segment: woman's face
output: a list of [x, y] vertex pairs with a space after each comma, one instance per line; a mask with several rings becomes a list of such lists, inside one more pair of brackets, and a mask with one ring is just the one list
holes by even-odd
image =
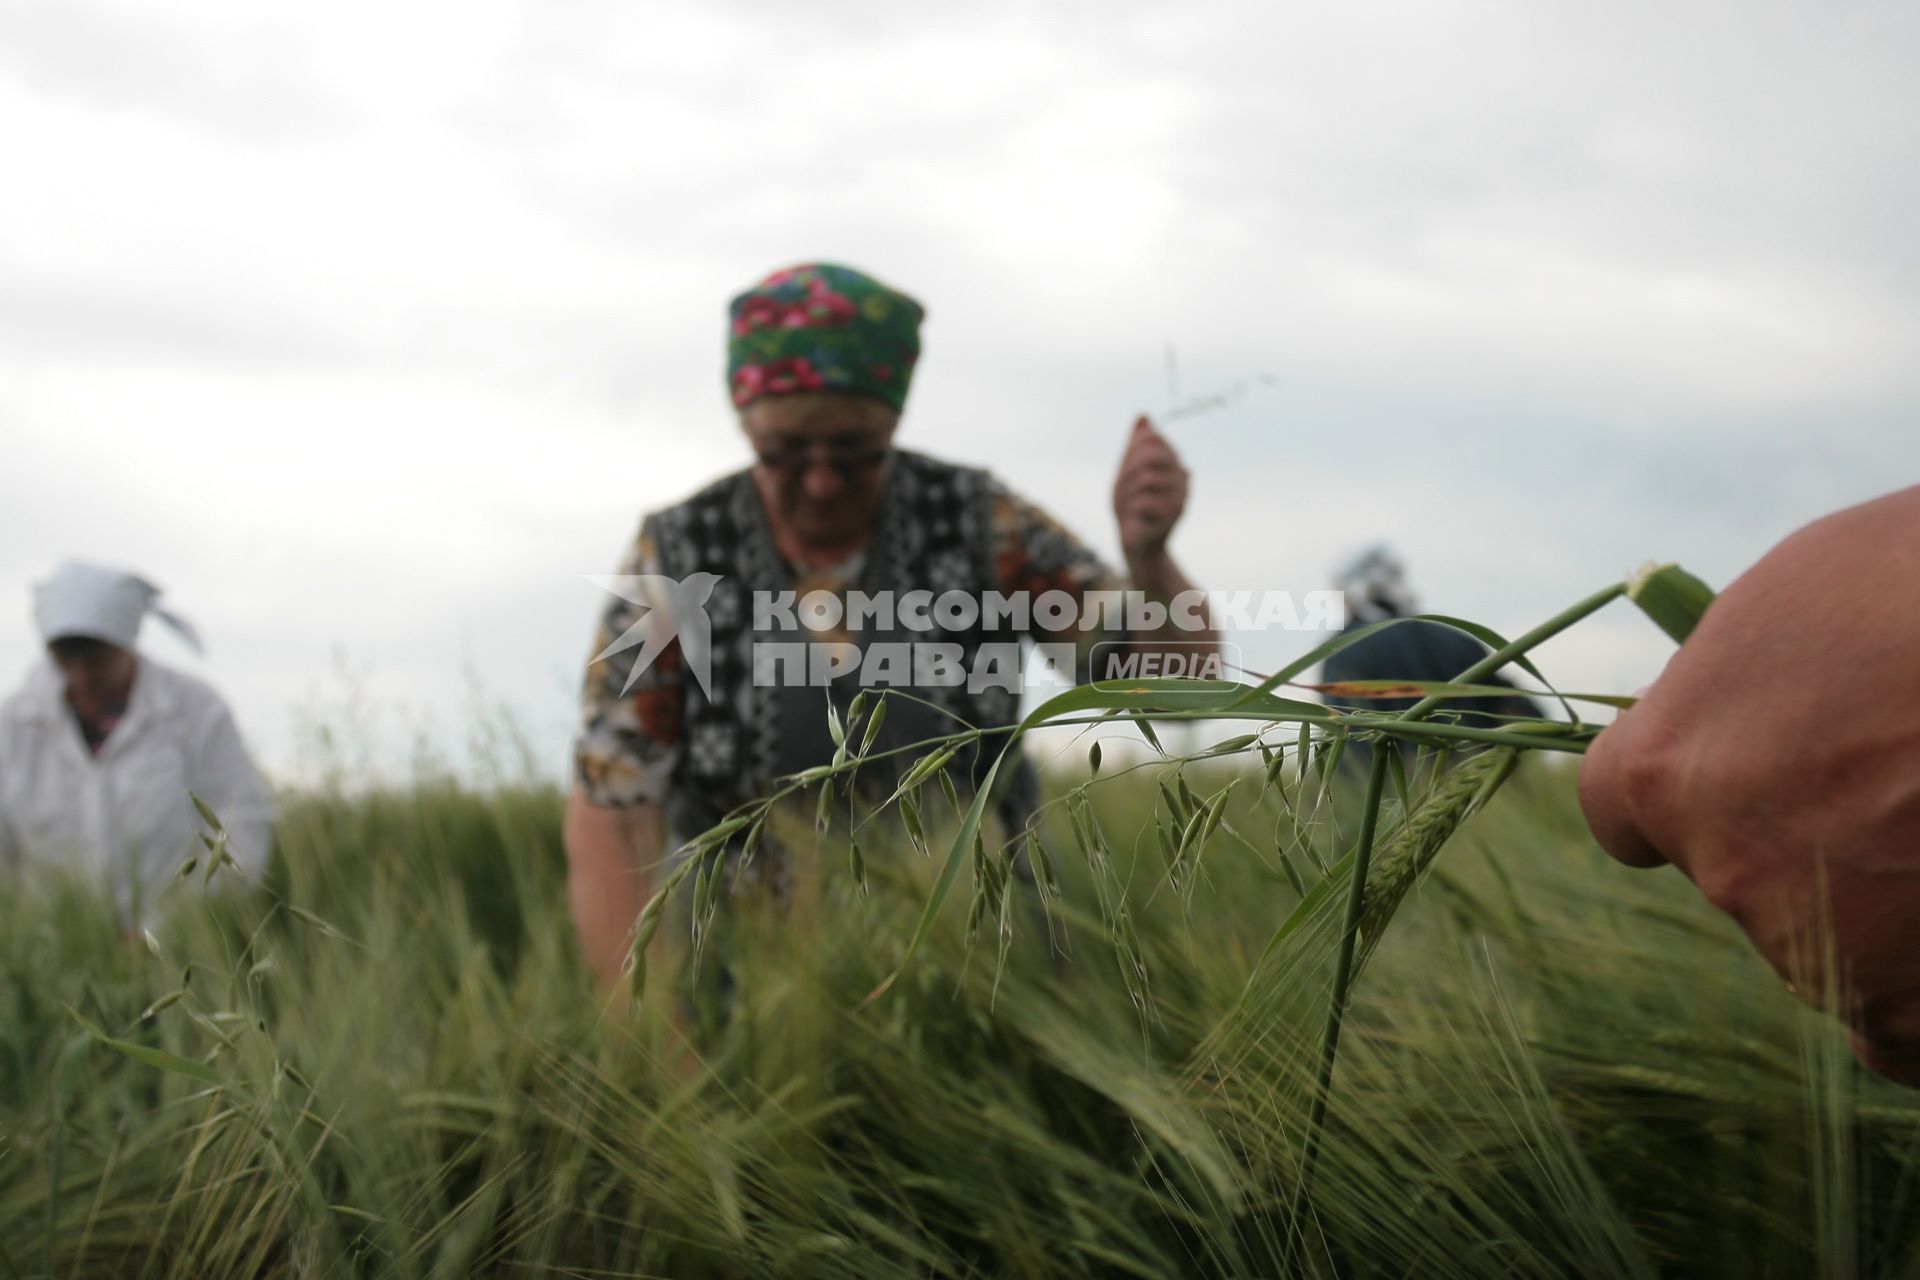
[[50, 657], [63, 676], [69, 704], [84, 714], [98, 714], [126, 705], [137, 669], [137, 658], [132, 652], [102, 640], [79, 637], [65, 637], [51, 642], [48, 647]]
[[828, 554], [849, 553], [863, 543], [871, 529], [885, 481], [898, 414], [884, 402], [865, 395], [834, 392], [811, 392], [763, 397], [741, 411], [741, 423], [758, 461], [753, 473], [767, 514], [781, 540], [801, 549]]

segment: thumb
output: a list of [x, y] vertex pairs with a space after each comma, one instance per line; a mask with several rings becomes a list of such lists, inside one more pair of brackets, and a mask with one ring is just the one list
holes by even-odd
[[1630, 866], [1649, 867], [1661, 865], [1668, 860], [1643, 831], [1634, 813], [1635, 780], [1644, 774], [1637, 752], [1644, 716], [1626, 711], [1592, 741], [1581, 763], [1578, 781], [1579, 803], [1594, 838], [1609, 855]]

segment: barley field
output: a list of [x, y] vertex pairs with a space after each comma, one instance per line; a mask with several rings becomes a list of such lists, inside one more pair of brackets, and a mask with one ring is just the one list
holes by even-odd
[[[1175, 766], [1108, 763], [1083, 800], [1047, 809], [1048, 876], [1012, 877], [997, 914], [951, 902], [887, 994], [862, 1006], [915, 932], [940, 862], [899, 832], [866, 834], [857, 870], [838, 835], [797, 844], [789, 902], [778, 912], [736, 902], [699, 957], [732, 986], [722, 1017], [687, 1048], [669, 989], [689, 955], [671, 922], [653, 953], [648, 999], [599, 1001], [577, 959], [565, 905], [559, 793], [532, 785], [479, 792], [424, 778], [409, 789], [309, 794], [290, 802], [269, 882], [245, 887], [197, 869], [170, 891], [166, 919], [127, 937], [107, 905], [78, 886], [37, 879], [0, 899], [0, 1274], [8, 1277], [501, 1276], [1902, 1276], [1920, 1269], [1920, 1098], [1863, 1075], [1836, 1029], [1789, 998], [1736, 934], [1672, 872], [1625, 872], [1590, 844], [1573, 798], [1571, 762], [1534, 758], [1424, 866], [1388, 838], [1376, 876], [1399, 875], [1404, 904], [1386, 931], [1368, 923], [1309, 1187], [1300, 1182], [1340, 916], [1327, 886], [1361, 807], [1337, 776], [1306, 806], [1232, 759]], [[1213, 832], [1171, 867], [1158, 829], [1180, 795], [1228, 796]], [[944, 831], [958, 816], [931, 786], [919, 821]], [[1055, 798], [1086, 782], [1084, 767], [1047, 778]]]

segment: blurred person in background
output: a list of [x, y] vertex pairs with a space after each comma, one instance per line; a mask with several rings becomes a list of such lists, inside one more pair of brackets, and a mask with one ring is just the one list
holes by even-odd
[[[829, 762], [834, 751], [825, 715], [829, 696], [844, 713], [859, 680], [800, 687], [756, 680], [756, 641], [953, 642], [972, 656], [989, 637], [982, 627], [811, 632], [756, 631], [755, 592], [943, 592], [1066, 593], [1082, 603], [1090, 593], [1136, 589], [1162, 602], [1192, 588], [1168, 551], [1168, 538], [1185, 508], [1189, 477], [1171, 448], [1143, 416], [1129, 431], [1112, 498], [1127, 574], [1119, 577], [1069, 531], [988, 474], [893, 445], [920, 348], [921, 306], [911, 298], [843, 265], [810, 264], [775, 273], [731, 302], [728, 352], [730, 399], [756, 461], [683, 502], [646, 517], [618, 572], [639, 587], [612, 603], [601, 620], [587, 672], [566, 829], [570, 900], [587, 967], [609, 984], [618, 976], [635, 919], [647, 900], [664, 852], [713, 825], [735, 806], [765, 793], [773, 778]], [[959, 721], [988, 728], [1014, 723], [1019, 700], [1016, 688], [928, 685], [908, 690], [934, 706], [892, 697], [877, 751], [954, 731]], [[1096, 642], [1218, 647], [1211, 629], [1176, 633], [1172, 619], [1151, 633], [1076, 629], [1033, 638], [1074, 642], [1083, 679]], [[1033, 799], [1032, 770], [1021, 767], [997, 807], [1002, 824], [1016, 831]], [[779, 860], [762, 853], [754, 870], [779, 879]], [[704, 682], [689, 659], [691, 645], [711, 670]], [[671, 579], [674, 591], [646, 589]]]
[[159, 604], [159, 591], [140, 577], [121, 570], [69, 561], [32, 589], [33, 618], [47, 651], [22, 688], [0, 706], [0, 865], [15, 869], [41, 863], [69, 869], [108, 886], [130, 926], [138, 922], [189, 857], [207, 855], [197, 836], [205, 827], [190, 798], [197, 795], [221, 820], [229, 834], [229, 851], [244, 873], [255, 877], [265, 866], [272, 835], [272, 801], [223, 700], [206, 682], [153, 661], [135, 648], [139, 631], [150, 614], [171, 627], [196, 652], [200, 646], [191, 626]]
[[[1386, 627], [1362, 638], [1324, 660], [1322, 681], [1326, 684], [1377, 680], [1449, 682], [1487, 656], [1490, 651], [1476, 639], [1441, 623], [1413, 620]], [[1343, 637], [1385, 620], [1413, 618], [1420, 610], [1401, 558], [1382, 544], [1363, 551], [1338, 572], [1336, 586], [1344, 595], [1348, 618]], [[1462, 698], [1440, 703], [1437, 714], [1471, 725], [1497, 728], [1501, 717], [1540, 717], [1540, 706], [1516, 689], [1512, 697]], [[1328, 704], [1350, 709], [1400, 713], [1412, 707], [1421, 697], [1344, 697], [1336, 690], [1326, 690]], [[1370, 761], [1371, 743], [1350, 741], [1345, 758], [1363, 768]], [[1513, 689], [1509, 680], [1496, 673], [1474, 683]], [[1396, 748], [1411, 756], [1415, 747], [1403, 741]]]

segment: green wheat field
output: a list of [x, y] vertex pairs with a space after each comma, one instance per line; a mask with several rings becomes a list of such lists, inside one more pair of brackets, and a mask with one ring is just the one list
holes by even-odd
[[[939, 863], [897, 832], [867, 827], [856, 868], [842, 836], [805, 842], [784, 909], [739, 903], [699, 955], [708, 980], [723, 967], [735, 993], [694, 1054], [679, 1043], [672, 997], [601, 1004], [579, 962], [565, 905], [559, 792], [532, 785], [477, 792], [425, 778], [408, 789], [310, 794], [289, 802], [269, 883], [244, 887], [196, 870], [169, 892], [170, 915], [147, 934], [126, 937], [106, 903], [59, 881], [31, 880], [0, 900], [0, 1274], [7, 1277], [598, 1276], [1899, 1276], [1920, 1274], [1920, 1097], [1863, 1075], [1832, 1025], [1800, 1006], [1675, 872], [1627, 872], [1604, 859], [1579, 821], [1571, 760], [1533, 759], [1437, 856], [1383, 936], [1366, 937], [1310, 1189], [1299, 1178], [1339, 920], [1338, 902], [1300, 906], [1352, 835], [1357, 789], [1332, 772], [1317, 789], [1226, 760], [1105, 768], [1084, 799], [1046, 810], [1052, 873], [1006, 886], [997, 914], [951, 902], [888, 994], [861, 1007], [913, 935]], [[1169, 867], [1161, 806], [1228, 787], [1217, 829]], [[651, 958], [650, 983], [664, 991], [687, 954], [671, 923]], [[952, 830], [955, 813], [928, 787], [923, 822]], [[1047, 781], [1056, 798], [1087, 782], [1085, 766]]]

